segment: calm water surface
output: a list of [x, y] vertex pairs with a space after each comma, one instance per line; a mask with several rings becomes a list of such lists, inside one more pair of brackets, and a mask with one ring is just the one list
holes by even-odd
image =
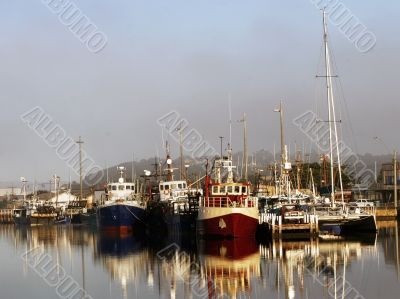
[[319, 240], [281, 241], [260, 245], [250, 240], [224, 241], [200, 241], [169, 237], [163, 240], [152, 238], [147, 240], [130, 235], [118, 236], [101, 234], [96, 231], [79, 227], [40, 227], [24, 229], [11, 226], [0, 226], [0, 298], [91, 298], [95, 299], [142, 298], [329, 298], [400, 298], [399, 224], [395, 222], [380, 222], [379, 234], [347, 240], [323, 241]]

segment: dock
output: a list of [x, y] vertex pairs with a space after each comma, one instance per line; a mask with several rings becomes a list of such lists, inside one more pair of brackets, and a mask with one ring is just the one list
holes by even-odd
[[292, 221], [284, 222], [283, 217], [272, 213], [261, 213], [259, 219], [259, 224], [268, 226], [268, 232], [272, 238], [285, 238], [308, 237], [317, 235], [319, 232], [318, 216], [313, 214], [305, 214], [303, 218], [298, 221], [294, 222]]
[[8, 224], [13, 223], [13, 209], [0, 209], [0, 223], [4, 224]]
[[392, 207], [388, 206], [390, 207], [377, 207], [376, 210], [376, 216], [377, 220], [391, 220], [398, 219], [400, 214], [399, 213], [399, 208]]

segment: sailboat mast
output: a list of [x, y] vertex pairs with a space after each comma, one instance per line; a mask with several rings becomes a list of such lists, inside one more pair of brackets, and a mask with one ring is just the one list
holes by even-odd
[[331, 96], [331, 90], [330, 69], [329, 53], [328, 42], [328, 35], [327, 30], [326, 13], [323, 9], [323, 17], [324, 39], [324, 45], [325, 67], [325, 71], [326, 71], [325, 75], [327, 91], [328, 117], [329, 132], [330, 160], [330, 165], [331, 187], [331, 203], [333, 207], [335, 204], [335, 196], [334, 173], [333, 154], [332, 131], [332, 125]]
[[331, 65], [327, 34], [326, 12], [323, 11], [324, 31], [325, 55], [326, 75], [327, 89], [327, 93], [329, 110], [329, 118], [328, 120], [329, 124], [330, 142], [331, 174], [332, 194], [331, 192], [332, 201], [332, 205], [334, 205], [335, 193], [333, 171], [334, 167], [333, 160], [333, 153], [332, 130], [332, 123], [335, 137], [335, 143], [337, 159], [338, 167], [339, 178], [339, 182], [341, 194], [341, 200], [343, 205], [344, 203], [343, 185], [342, 176], [341, 163], [338, 136], [336, 116], [334, 99], [332, 79]]

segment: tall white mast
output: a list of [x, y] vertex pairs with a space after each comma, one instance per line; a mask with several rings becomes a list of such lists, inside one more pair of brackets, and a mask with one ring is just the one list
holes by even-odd
[[332, 132], [332, 120], [331, 113], [332, 115], [331, 106], [331, 88], [332, 88], [331, 84], [330, 71], [329, 57], [328, 38], [327, 32], [326, 13], [323, 9], [323, 19], [324, 37], [325, 71], [326, 71], [325, 75], [327, 91], [328, 118], [329, 131], [330, 161], [330, 165], [331, 187], [331, 204], [334, 205], [335, 196], [334, 175], [333, 153]]
[[274, 112], [279, 112], [280, 116], [280, 128], [281, 150], [281, 164], [280, 171], [281, 169], [280, 178], [280, 186], [279, 194], [281, 194], [284, 189], [288, 197], [289, 203], [291, 202], [290, 195], [291, 191], [290, 190], [290, 186], [289, 171], [291, 167], [290, 163], [288, 161], [288, 149], [286, 144], [285, 143], [284, 117], [283, 106], [282, 101], [280, 101], [280, 103], [279, 108], [275, 109], [274, 108]]
[[323, 12], [324, 41], [325, 63], [326, 75], [325, 73], [327, 90], [328, 114], [329, 133], [330, 155], [330, 161], [331, 183], [331, 202], [333, 207], [335, 204], [335, 196], [334, 173], [333, 146], [332, 135], [332, 123], [335, 137], [335, 143], [337, 158], [340, 188], [341, 192], [341, 196], [342, 204], [344, 203], [344, 199], [341, 167], [340, 152], [338, 138], [334, 98], [333, 90], [331, 66], [330, 55], [328, 43], [327, 22], [326, 13], [324, 9]]

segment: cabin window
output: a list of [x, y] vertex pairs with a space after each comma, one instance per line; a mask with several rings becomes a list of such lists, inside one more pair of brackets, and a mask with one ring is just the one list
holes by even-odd
[[247, 188], [243, 186], [242, 189], [242, 194], [247, 194], [246, 188], [247, 190]]
[[164, 189], [164, 185], [160, 185], [160, 191], [163, 191]]
[[169, 190], [169, 185], [165, 185], [165, 190]]
[[177, 185], [176, 184], [172, 184], [171, 187], [171, 189], [176, 189], [177, 187]]
[[227, 193], [232, 194], [232, 188], [233, 190], [232, 186], [228, 186], [227, 189]]
[[113, 191], [117, 190], [116, 186], [114, 186], [116, 185], [112, 186], [112, 190], [115, 190]]
[[120, 185], [119, 187], [118, 185], [118, 190], [124, 190], [124, 185]]
[[225, 194], [226, 192], [226, 187], [225, 186], [221, 186], [220, 189], [220, 193]]
[[126, 187], [126, 190], [130, 190], [131, 188], [130, 184], [129, 186], [128, 184]]
[[218, 194], [219, 193], [218, 190], [218, 186], [213, 186], [213, 192], [212, 190], [213, 194]]
[[181, 189], [182, 189], [182, 184], [178, 184], [178, 188]]
[[240, 193], [240, 186], [235, 186], [235, 193], [238, 194]]
[[132, 192], [133, 191], [135, 190], [135, 186], [133, 184], [131, 187]]
[[183, 183], [183, 188], [187, 188], [187, 187], [186, 183]]

